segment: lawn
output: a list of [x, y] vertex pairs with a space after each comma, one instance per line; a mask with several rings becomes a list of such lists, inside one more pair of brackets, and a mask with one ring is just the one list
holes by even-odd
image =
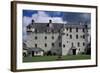
[[66, 60], [78, 60], [91, 59], [91, 56], [89, 55], [70, 55], [66, 56], [62, 56], [62, 58], [60, 59], [58, 59], [58, 56], [41, 56], [27, 57], [23, 57], [23, 62], [35, 62], [48, 61], [53, 61]]

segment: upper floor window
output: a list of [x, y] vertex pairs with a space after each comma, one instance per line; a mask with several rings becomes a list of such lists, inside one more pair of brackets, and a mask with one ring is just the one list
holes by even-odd
[[76, 36], [76, 39], [78, 39], [78, 33]]
[[68, 36], [68, 34], [65, 35]]
[[52, 47], [54, 47], [54, 43], [52, 43]]
[[85, 39], [85, 35], [83, 35], [83, 39]]
[[85, 32], [85, 29], [83, 27], [82, 31]]
[[37, 47], [37, 44], [35, 44], [35, 47]]
[[35, 36], [36, 41], [37, 40], [37, 36]]
[[68, 31], [68, 28], [65, 29]]
[[61, 36], [58, 36], [59, 41], [61, 38]]
[[83, 46], [85, 46], [85, 43], [83, 41]]
[[80, 47], [80, 43], [78, 41], [77, 46]]
[[76, 28], [76, 32], [78, 32], [78, 28]]
[[72, 32], [72, 28], [70, 28], [70, 32]]
[[65, 44], [63, 44], [63, 47], [65, 47]]
[[72, 43], [72, 47], [74, 45], [73, 41]]
[[63, 46], [62, 45], [60, 41], [59, 43], [59, 47]]
[[47, 39], [47, 36], [45, 36], [45, 39]]
[[52, 36], [52, 39], [54, 39], [54, 36]]
[[47, 47], [47, 43], [45, 43], [45, 47]]
[[70, 35], [70, 39], [72, 39], [72, 35]]

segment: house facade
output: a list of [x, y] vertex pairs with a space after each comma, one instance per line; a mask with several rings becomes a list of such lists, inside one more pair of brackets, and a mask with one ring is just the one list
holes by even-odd
[[[27, 33], [27, 37], [26, 41], [27, 49], [30, 49], [30, 47], [33, 48], [40, 48], [42, 49], [44, 53], [42, 55], [46, 53], [46, 54], [50, 53], [54, 55], [76, 55], [80, 53], [85, 52], [86, 46], [90, 43], [91, 37], [91, 33], [90, 35], [91, 31], [89, 30], [91, 30], [89, 25], [81, 24], [76, 24], [66, 23], [68, 24], [62, 23], [53, 23], [52, 20], [48, 20], [50, 21], [47, 23], [36, 23], [34, 22], [36, 21], [32, 20], [31, 24], [30, 24], [26, 27], [27, 31], [26, 31]], [[34, 52], [33, 50], [32, 52]]]

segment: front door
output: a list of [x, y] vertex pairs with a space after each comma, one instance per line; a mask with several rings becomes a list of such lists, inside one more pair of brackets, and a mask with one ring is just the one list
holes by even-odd
[[32, 51], [32, 58], [34, 55], [34, 51]]
[[76, 55], [76, 49], [73, 49], [72, 51], [73, 55]]

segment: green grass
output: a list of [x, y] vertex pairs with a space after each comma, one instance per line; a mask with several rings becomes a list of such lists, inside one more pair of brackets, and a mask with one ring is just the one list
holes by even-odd
[[28, 57], [23, 57], [23, 62], [35, 62], [48, 61], [53, 61], [66, 60], [78, 60], [91, 59], [91, 56], [89, 55], [70, 55], [66, 56], [62, 56], [62, 58], [60, 59], [58, 59], [58, 56], [42, 56]]

